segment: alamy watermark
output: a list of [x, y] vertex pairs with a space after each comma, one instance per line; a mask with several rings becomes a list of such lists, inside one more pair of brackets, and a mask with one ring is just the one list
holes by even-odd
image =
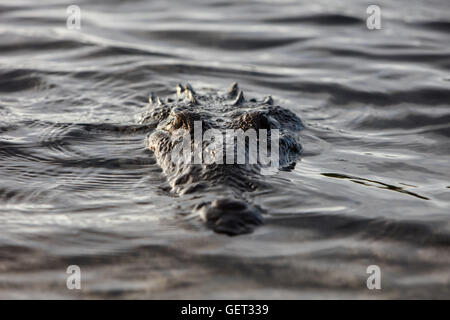
[[379, 266], [377, 265], [371, 265], [367, 267], [366, 272], [366, 273], [371, 275], [367, 278], [366, 286], [367, 285], [368, 290], [375, 290], [373, 289], [380, 290], [381, 288], [381, 270]]
[[75, 5], [71, 5], [67, 7], [66, 12], [67, 17], [66, 22], [67, 29], [72, 30], [80, 30], [81, 28], [81, 10], [79, 6]]
[[[174, 145], [171, 155], [171, 161], [176, 164], [257, 164], [261, 165], [261, 174], [267, 175], [272, 174], [278, 169], [280, 163], [279, 158], [279, 145], [280, 133], [278, 129], [273, 129], [269, 130], [263, 129], [256, 130], [251, 128], [246, 130], [238, 129], [226, 129], [224, 133], [219, 130], [214, 128], [203, 131], [202, 125], [202, 121], [194, 121], [193, 138], [190, 131], [183, 129], [178, 129], [172, 132], [173, 139], [178, 142]], [[270, 146], [270, 157], [268, 154], [268, 146]]]
[[71, 265], [67, 267], [66, 273], [70, 276], [68, 276], [66, 281], [66, 285], [69, 290], [80, 290], [81, 288], [81, 270], [79, 266], [75, 265]]
[[366, 12], [369, 15], [366, 20], [366, 25], [369, 30], [377, 30], [381, 29], [381, 8], [377, 5], [371, 5], [367, 7]]

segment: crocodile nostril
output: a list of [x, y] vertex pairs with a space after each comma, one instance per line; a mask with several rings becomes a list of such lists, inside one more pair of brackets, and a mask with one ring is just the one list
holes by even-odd
[[240, 200], [221, 198], [223, 199], [217, 199], [212, 202], [211, 206], [215, 208], [218, 208], [224, 210], [243, 210], [247, 208], [247, 204], [243, 201], [238, 201]]

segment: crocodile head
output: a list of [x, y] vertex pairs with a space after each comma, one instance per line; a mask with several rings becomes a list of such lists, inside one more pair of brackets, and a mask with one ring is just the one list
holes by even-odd
[[270, 96], [260, 99], [246, 99], [236, 83], [233, 83], [230, 89], [225, 92], [207, 89], [198, 92], [188, 84], [184, 86], [177, 85], [176, 93], [163, 99], [151, 93], [148, 107], [139, 122], [156, 128], [147, 138], [147, 147], [154, 152], [157, 161], [167, 176], [173, 192], [183, 194], [197, 192], [221, 194], [216, 200], [200, 202], [193, 208], [215, 231], [231, 234], [237, 234], [249, 232], [257, 225], [262, 223], [261, 208], [244, 199], [243, 195], [265, 186], [264, 175], [275, 170], [292, 168], [302, 149], [298, 141], [298, 133], [303, 127], [301, 120], [291, 111], [275, 104]]

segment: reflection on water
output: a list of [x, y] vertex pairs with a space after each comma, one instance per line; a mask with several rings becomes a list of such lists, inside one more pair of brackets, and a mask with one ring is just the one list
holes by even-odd
[[[404, 188], [388, 184], [377, 181], [356, 177], [354, 177], [346, 175], [334, 173], [323, 173], [322, 175], [333, 178], [343, 179], [347, 179], [355, 183], [358, 183], [366, 186], [370, 186], [394, 191], [403, 193], [419, 198], [419, 199], [430, 200], [429, 198], [425, 197], [409, 191], [405, 190]], [[406, 186], [411, 187], [417, 187], [415, 186], [409, 185], [402, 183]]]
[[[0, 5], [0, 286], [0, 298], [277, 298], [450, 298], [449, 154], [450, 120], [450, 61], [448, 1], [378, 1], [382, 11], [382, 30], [368, 30], [366, 26], [366, 3], [358, 1], [337, 2], [329, 1], [77, 1], [82, 13], [81, 30], [66, 29], [66, 9], [71, 1], [3, 1]], [[303, 156], [292, 171], [268, 177], [270, 188], [247, 195], [268, 211], [265, 225], [250, 235], [229, 237], [212, 233], [196, 218], [189, 214], [197, 195], [174, 196], [168, 190], [166, 181], [151, 152], [145, 149], [144, 139], [152, 128], [136, 125], [151, 90], [164, 97], [176, 84], [189, 82], [195, 87], [225, 88], [235, 80], [252, 96], [272, 95], [275, 101], [297, 113], [307, 126], [302, 134]], [[70, 265], [79, 265], [82, 273], [82, 291], [67, 291], [65, 269]], [[366, 289], [367, 266], [379, 265], [382, 273], [382, 290], [375, 292]]]

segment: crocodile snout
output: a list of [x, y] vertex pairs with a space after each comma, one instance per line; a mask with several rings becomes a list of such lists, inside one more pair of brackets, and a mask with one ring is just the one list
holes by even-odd
[[262, 215], [263, 211], [260, 207], [246, 202], [242, 200], [232, 199], [228, 199], [218, 199], [208, 203], [202, 203], [196, 206], [194, 209], [206, 223], [208, 227], [219, 233], [223, 233], [229, 235], [236, 235], [250, 233], [254, 230], [254, 228], [264, 223]]

